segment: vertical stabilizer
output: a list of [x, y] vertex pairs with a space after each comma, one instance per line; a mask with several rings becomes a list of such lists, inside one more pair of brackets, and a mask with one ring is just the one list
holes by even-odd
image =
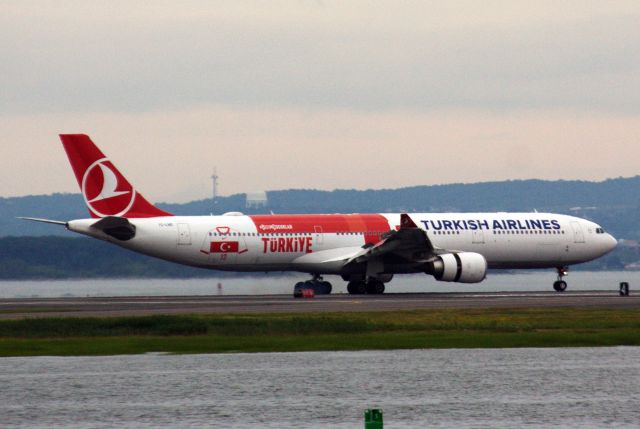
[[98, 148], [86, 134], [62, 134], [60, 137], [70, 162], [91, 216], [95, 218], [102, 218], [108, 216], [114, 216], [132, 218], [171, 216], [171, 214], [159, 209], [147, 201], [128, 181], [115, 166]]

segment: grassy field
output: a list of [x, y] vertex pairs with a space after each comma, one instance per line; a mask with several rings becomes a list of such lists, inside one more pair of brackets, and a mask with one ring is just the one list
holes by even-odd
[[252, 352], [429, 348], [478, 348], [640, 345], [640, 310], [545, 309], [505, 310], [481, 309], [477, 310], [427, 310], [400, 312], [272, 314], [248, 315], [197, 315], [102, 318], [44, 318], [0, 321], [0, 356], [71, 355], [101, 355], [155, 352], [185, 353]]

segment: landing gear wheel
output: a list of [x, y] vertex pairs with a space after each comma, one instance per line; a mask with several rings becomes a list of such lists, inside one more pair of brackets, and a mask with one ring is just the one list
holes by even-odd
[[554, 281], [553, 287], [555, 291], [559, 292], [563, 292], [565, 291], [567, 287], [567, 283], [565, 281], [559, 280], [555, 282]]
[[309, 280], [304, 283], [306, 288], [313, 289], [315, 294], [318, 295], [330, 294], [332, 289], [332, 285], [328, 282], [319, 280]]
[[312, 289], [315, 295], [321, 295], [330, 294], [332, 290], [332, 284], [323, 280], [319, 277], [303, 282], [299, 282], [295, 284], [294, 289], [294, 297], [302, 296], [302, 289]]
[[350, 294], [355, 294], [355, 287], [352, 281], [347, 284], [347, 292]]
[[360, 294], [364, 294], [367, 292], [366, 285], [364, 282], [358, 281], [353, 281], [348, 283], [347, 288], [348, 293], [351, 294], [355, 295]]
[[305, 289], [305, 282], [299, 282], [295, 284], [293, 294], [294, 298], [298, 298], [302, 297], [303, 293], [303, 289]]
[[326, 281], [321, 281], [320, 283], [319, 281], [320, 289], [321, 290], [322, 290], [321, 294], [331, 294], [332, 288], [332, 284]]
[[557, 267], [557, 271], [558, 275], [557, 281], [554, 282], [553, 287], [556, 292], [564, 292], [567, 288], [567, 284], [563, 279], [564, 276], [568, 275], [569, 268], [566, 266], [562, 266], [564, 267]]
[[383, 294], [385, 289], [385, 286], [383, 282], [377, 281], [369, 281], [366, 285], [366, 293], [369, 294]]

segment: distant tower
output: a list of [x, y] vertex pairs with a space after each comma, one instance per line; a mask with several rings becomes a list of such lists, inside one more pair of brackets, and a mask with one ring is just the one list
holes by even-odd
[[212, 202], [215, 209], [216, 199], [218, 195], [218, 180], [219, 176], [217, 175], [217, 171], [216, 167], [214, 167], [212, 177], [211, 175], [212, 183]]

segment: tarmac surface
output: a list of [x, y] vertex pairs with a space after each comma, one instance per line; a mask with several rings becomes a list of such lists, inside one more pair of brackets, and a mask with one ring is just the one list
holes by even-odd
[[158, 314], [226, 314], [371, 311], [387, 311], [433, 309], [510, 308], [577, 308], [640, 309], [640, 295], [622, 296], [613, 291], [599, 291], [577, 292], [552, 292], [438, 293], [366, 295], [320, 295], [313, 298], [294, 298], [290, 295], [202, 296], [159, 296], [82, 298], [78, 297], [48, 298], [0, 299], [0, 319], [12, 319], [46, 317], [85, 317], [132, 316]]

